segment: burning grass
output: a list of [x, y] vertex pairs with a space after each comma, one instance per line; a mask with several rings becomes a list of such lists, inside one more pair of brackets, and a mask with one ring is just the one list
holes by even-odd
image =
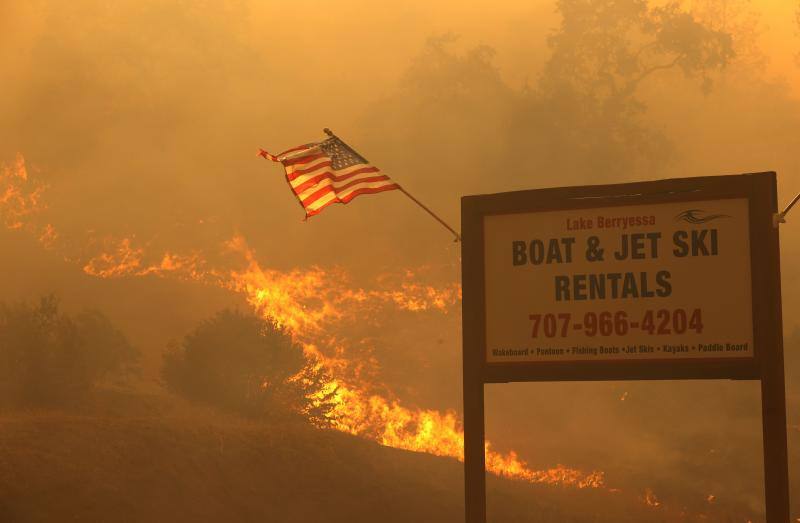
[[[461, 298], [459, 284], [433, 284], [415, 271], [403, 271], [376, 279], [368, 286], [355, 283], [347, 272], [338, 268], [309, 267], [283, 271], [263, 267], [243, 236], [237, 235], [223, 245], [222, 254], [193, 251], [185, 253], [155, 250], [133, 238], [89, 237], [78, 261], [86, 274], [99, 278], [167, 277], [225, 289], [240, 294], [258, 315], [274, 320], [287, 329], [303, 349], [309, 367], [322, 366], [332, 377], [327, 390], [335, 390], [334, 427], [340, 431], [389, 447], [461, 460], [463, 456], [463, 429], [456, 411], [445, 409], [415, 408], [400, 399], [381, 378], [382, 371], [371, 341], [360, 336], [356, 327], [363, 323], [373, 324], [396, 312], [411, 315], [423, 313], [447, 315], [457, 314]], [[531, 467], [513, 451], [500, 453], [487, 441], [486, 448], [487, 469], [499, 477], [526, 483], [568, 487], [570, 491], [596, 491], [612, 497], [620, 496], [619, 490], [608, 486], [604, 472], [583, 470], [561, 465], [538, 468]], [[0, 201], [0, 213], [15, 218], [5, 223], [9, 228], [31, 231], [46, 247], [59, 248], [61, 240], [54, 227], [42, 221], [39, 212], [19, 210], [44, 208], [35, 189], [36, 196], [22, 200], [37, 203], [33, 206], [20, 206], [17, 196]], [[625, 499], [666, 515], [665, 505], [651, 489], [638, 488], [625, 494]], [[10, 192], [0, 183], [0, 193], [30, 194], [29, 177], [3, 170], [3, 184], [20, 188]]]

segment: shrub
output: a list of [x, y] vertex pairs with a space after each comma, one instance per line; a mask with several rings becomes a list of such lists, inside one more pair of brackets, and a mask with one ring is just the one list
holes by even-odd
[[111, 374], [130, 370], [138, 355], [120, 331], [101, 312], [87, 311], [72, 317], [59, 313], [59, 302], [53, 295], [41, 299], [38, 304], [21, 303], [13, 304], [0, 304], [0, 402], [13, 405], [52, 406], [75, 402], [83, 398], [98, 380]]
[[179, 343], [172, 343], [166, 352], [162, 374], [167, 386], [186, 398], [249, 416], [285, 417], [300, 414], [318, 425], [330, 422], [331, 400], [334, 392], [326, 384], [329, 378], [323, 371], [308, 364], [300, 346], [292, 341], [291, 336], [273, 321], [226, 309], [200, 324]]

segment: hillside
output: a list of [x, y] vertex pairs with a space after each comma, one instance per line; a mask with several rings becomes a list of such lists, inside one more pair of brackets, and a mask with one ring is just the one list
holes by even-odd
[[[274, 426], [191, 407], [157, 393], [133, 396], [116, 393], [82, 412], [5, 412], [0, 415], [0, 522], [66, 521], [223, 521], [340, 522], [400, 521], [463, 522], [462, 466], [454, 460], [392, 449], [333, 431], [321, 431], [302, 424]], [[676, 508], [647, 506], [640, 494], [539, 485], [489, 478], [490, 521], [543, 522], [693, 521], [695, 516], [682, 517]], [[723, 506], [709, 514], [712, 521], [727, 520]], [[113, 414], [125, 410], [125, 417]]]
[[[93, 406], [76, 412], [0, 413], [0, 521], [176, 521], [263, 520], [266, 513], [285, 521], [463, 521], [462, 466], [452, 460], [400, 451], [337, 433], [248, 422], [183, 405], [156, 386], [163, 347], [219, 308], [238, 304], [240, 297], [223, 290], [160, 278], [101, 280], [90, 278], [52, 253], [37, 259], [38, 248], [25, 236], [0, 235], [14, 251], [27, 255], [1, 259], [5, 298], [11, 301], [56, 291], [69, 311], [89, 307], [107, 311], [142, 351], [143, 377], [151, 393], [101, 393]], [[611, 384], [539, 384], [534, 388], [506, 385], [487, 394], [488, 433], [504, 452], [514, 449], [537, 470], [561, 463], [586, 470], [603, 469], [614, 492], [530, 485], [493, 479], [489, 483], [490, 521], [692, 521], [707, 513], [712, 521], [758, 521], [763, 507], [759, 397], [756, 383]], [[382, 338], [375, 338], [387, 383], [411, 403], [444, 410], [459, 403], [458, 370], [451, 362], [459, 358], [458, 314], [393, 314]], [[800, 452], [797, 442], [797, 373], [800, 335], [787, 335], [786, 347], [792, 479], [796, 481]], [[546, 398], [567, 392], [572, 401], [555, 409]], [[651, 508], [644, 498], [648, 488], [656, 494]], [[525, 396], [525, 402], [508, 402], [507, 398]]]

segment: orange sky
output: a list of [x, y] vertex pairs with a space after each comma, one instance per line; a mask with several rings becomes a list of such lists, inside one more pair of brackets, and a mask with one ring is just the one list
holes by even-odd
[[798, 8], [796, 3], [785, 0], [759, 0], [752, 3], [755, 9], [763, 10], [763, 25], [764, 31], [762, 35], [764, 50], [770, 58], [769, 71], [774, 74], [785, 77], [789, 82], [795, 94], [800, 95], [800, 41], [800, 36], [795, 15]]

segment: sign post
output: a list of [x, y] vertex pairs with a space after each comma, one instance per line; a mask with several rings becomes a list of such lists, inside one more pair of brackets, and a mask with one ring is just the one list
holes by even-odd
[[737, 379], [761, 380], [767, 522], [788, 522], [789, 504], [778, 231], [772, 220], [777, 210], [776, 178], [774, 173], [667, 180], [616, 185], [556, 188], [462, 198], [463, 332], [466, 521], [470, 523], [485, 523], [484, 384], [523, 381], [686, 379]]

